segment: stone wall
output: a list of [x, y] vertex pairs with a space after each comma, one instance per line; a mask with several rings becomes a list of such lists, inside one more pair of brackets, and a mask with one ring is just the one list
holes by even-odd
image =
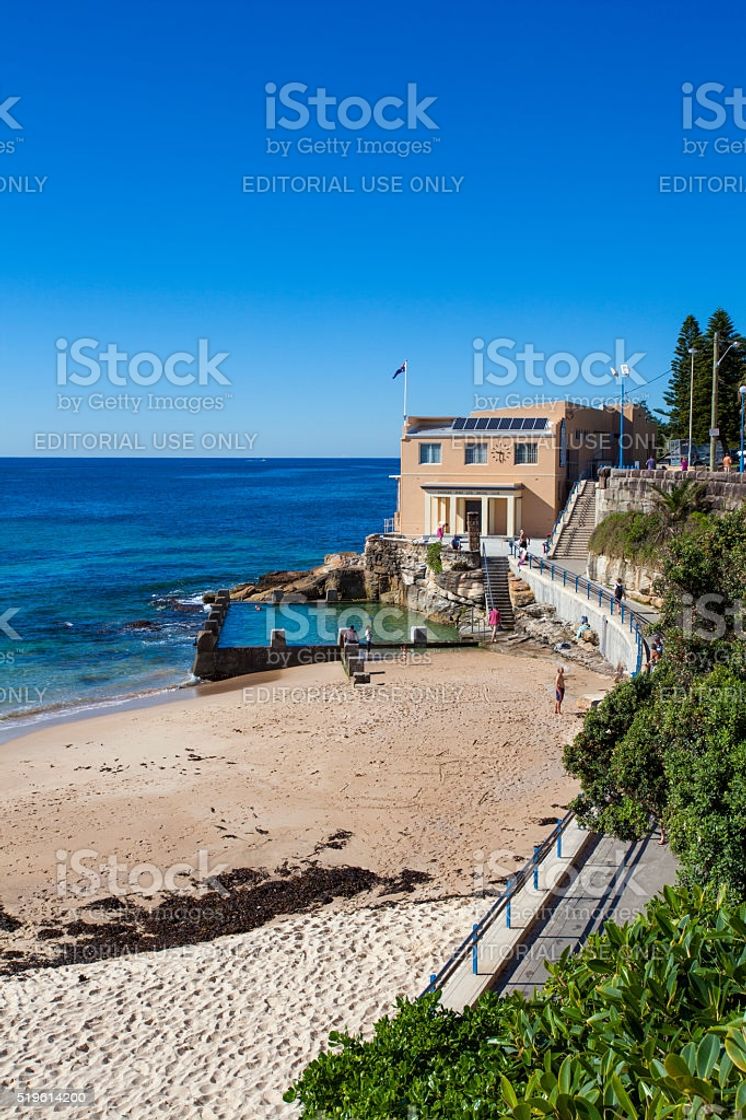
[[595, 517], [596, 525], [610, 513], [631, 511], [652, 512], [655, 506], [653, 485], [657, 485], [669, 492], [683, 480], [692, 478], [705, 483], [713, 510], [723, 512], [739, 508], [746, 502], [746, 483], [740, 482], [738, 473], [712, 472], [701, 470], [684, 472], [659, 470], [653, 471], [612, 470], [599, 479], [595, 493], [596, 502]]
[[214, 647], [210, 649], [199, 649], [199, 644], [193, 667], [193, 675], [203, 680], [218, 681], [254, 673], [340, 660], [340, 649], [336, 646], [289, 646], [283, 649], [274, 649], [270, 647]]
[[485, 601], [481, 555], [477, 552], [455, 552], [445, 543], [441, 552], [443, 572], [433, 573], [427, 566], [427, 545], [400, 538], [386, 537], [376, 534], [366, 538], [363, 566], [366, 598], [384, 602], [422, 613], [435, 620], [457, 625], [461, 620], [471, 619], [474, 607], [483, 612]]
[[633, 563], [625, 558], [589, 553], [587, 568], [589, 578], [604, 586], [612, 586], [617, 578], [621, 579], [628, 597], [636, 601], [659, 608], [663, 602], [655, 593], [655, 581], [660, 577], [660, 573], [653, 569]]

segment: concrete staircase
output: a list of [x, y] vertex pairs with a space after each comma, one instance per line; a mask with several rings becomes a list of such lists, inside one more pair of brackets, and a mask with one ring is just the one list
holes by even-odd
[[503, 556], [483, 556], [483, 562], [485, 598], [488, 615], [493, 606], [500, 610], [502, 628], [511, 631], [514, 627], [514, 616], [508, 588], [508, 577], [509, 567], [508, 558]]
[[558, 561], [569, 560], [587, 562], [589, 540], [595, 526], [595, 483], [589, 479], [580, 484], [576, 501], [573, 509], [563, 527], [551, 553], [552, 558]]

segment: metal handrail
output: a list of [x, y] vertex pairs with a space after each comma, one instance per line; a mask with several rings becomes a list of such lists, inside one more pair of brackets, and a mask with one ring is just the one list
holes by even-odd
[[545, 840], [534, 848], [534, 854], [518, 872], [510, 877], [507, 888], [492, 905], [479, 923], [475, 924], [469, 934], [453, 953], [437, 974], [433, 974], [428, 985], [421, 994], [420, 998], [442, 987], [444, 983], [463, 960], [478, 947], [480, 940], [501, 913], [505, 912], [511, 900], [522, 888], [530, 876], [535, 876], [536, 870], [552, 848], [556, 843], [558, 854], [561, 854], [561, 838], [566, 829], [575, 816], [574, 812], [568, 812], [563, 819], [558, 819], [556, 826]]
[[554, 583], [557, 572], [562, 580], [563, 587], [571, 586], [577, 595], [582, 590], [586, 591], [588, 600], [597, 598], [598, 606], [608, 605], [610, 616], [619, 615], [622, 624], [628, 619], [630, 633], [634, 634], [637, 640], [638, 657], [634, 675], [638, 674], [642, 667], [642, 654], [644, 650], [646, 662], [650, 660], [650, 652], [643, 628], [647, 628], [649, 621], [644, 615], [629, 606], [623, 601], [618, 601], [613, 594], [587, 578], [560, 566], [553, 560], [549, 560], [529, 554], [527, 558], [529, 569], [538, 568], [539, 574], [543, 574], [545, 569], [549, 570]]

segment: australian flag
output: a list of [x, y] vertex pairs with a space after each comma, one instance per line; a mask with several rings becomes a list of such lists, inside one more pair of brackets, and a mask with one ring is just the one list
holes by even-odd
[[401, 374], [406, 373], [406, 368], [407, 364], [405, 360], [393, 375], [393, 379], [395, 379]]

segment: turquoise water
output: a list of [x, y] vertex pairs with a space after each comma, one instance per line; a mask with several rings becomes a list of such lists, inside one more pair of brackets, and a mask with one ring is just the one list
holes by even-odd
[[253, 580], [268, 570], [309, 567], [321, 562], [326, 552], [363, 549], [365, 535], [380, 530], [394, 509], [396, 460], [250, 459], [3, 459], [0, 464], [0, 494], [3, 500], [0, 616], [8, 626], [0, 627], [0, 726], [12, 724], [20, 714], [76, 709], [123, 697], [172, 688], [190, 679], [194, 639], [204, 619], [202, 592]]
[[235, 603], [230, 606], [220, 636], [219, 647], [228, 647], [269, 644], [272, 630], [278, 628], [285, 630], [287, 644], [336, 644], [339, 628], [354, 625], [362, 641], [367, 626], [371, 625], [374, 643], [409, 641], [411, 626], [426, 626], [429, 640], [456, 640], [459, 634], [455, 628], [426, 620], [423, 615], [378, 603], [341, 604], [330, 605], [307, 603], [270, 605], [247, 603]]

